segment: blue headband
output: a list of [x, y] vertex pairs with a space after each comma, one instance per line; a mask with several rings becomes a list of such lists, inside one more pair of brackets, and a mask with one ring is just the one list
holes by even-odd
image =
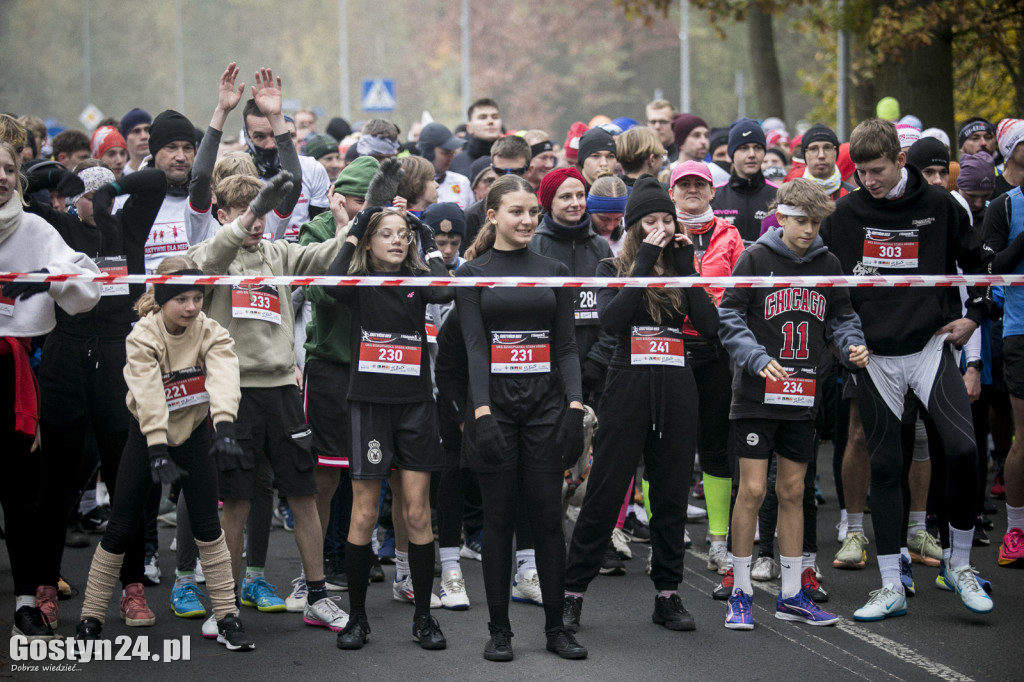
[[614, 197], [610, 197], [596, 196], [592, 194], [588, 194], [587, 201], [587, 209], [588, 213], [624, 213], [628, 196]]

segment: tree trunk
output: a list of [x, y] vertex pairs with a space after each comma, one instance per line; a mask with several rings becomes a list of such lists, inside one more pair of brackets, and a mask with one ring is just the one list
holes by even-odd
[[753, 75], [753, 87], [756, 97], [756, 116], [761, 118], [776, 116], [785, 120], [785, 114], [782, 81], [777, 59], [771, 14], [761, 11], [755, 2], [750, 2], [746, 23], [748, 31], [750, 55]]

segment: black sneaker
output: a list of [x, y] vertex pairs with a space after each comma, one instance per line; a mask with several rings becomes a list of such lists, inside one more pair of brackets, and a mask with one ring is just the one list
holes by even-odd
[[712, 597], [716, 600], [728, 600], [733, 592], [734, 584], [734, 569], [730, 567], [718, 585], [712, 591]]
[[662, 625], [668, 629], [678, 631], [691, 631], [697, 629], [692, 615], [688, 613], [677, 594], [667, 597], [656, 596], [655, 607], [651, 620], [656, 624]]
[[231, 614], [218, 621], [218, 634], [217, 639], [218, 643], [224, 644], [227, 649], [231, 651], [249, 651], [254, 649], [255, 645], [253, 639], [245, 631], [240, 619], [237, 615]]
[[100, 639], [102, 631], [102, 624], [96, 618], [86, 618], [76, 625], [75, 634], [75, 639], [79, 641], [87, 641]]
[[625, 565], [615, 549], [610, 539], [604, 553], [600, 570], [600, 574], [605, 575], [611, 575], [620, 576], [625, 574]]
[[347, 624], [337, 636], [337, 647], [340, 649], [359, 649], [363, 647], [368, 640], [368, 636], [371, 630], [365, 615], [351, 615]]
[[379, 557], [375, 555], [372, 557], [369, 577], [370, 575], [370, 582], [377, 583], [384, 582], [385, 576]]
[[90, 544], [88, 536], [83, 528], [81, 523], [77, 521], [73, 524], [68, 526], [66, 530], [65, 541], [65, 546], [71, 548], [81, 548], [88, 547]]
[[12, 635], [21, 635], [30, 640], [53, 640], [55, 634], [45, 616], [39, 608], [32, 606], [21, 606], [15, 613]]
[[432, 650], [446, 649], [447, 643], [436, 618], [428, 614], [425, 615], [418, 616], [414, 619], [413, 632], [413, 639], [418, 642], [423, 649]]
[[972, 544], [974, 547], [989, 546], [991, 543], [989, 537], [980, 520], [979, 520], [974, 530], [973, 540]]
[[623, 525], [623, 529], [631, 538], [633, 542], [646, 543], [650, 542], [650, 531], [648, 526], [638, 519], [635, 513], [631, 512], [626, 518]]
[[568, 629], [564, 627], [557, 627], [546, 631], [547, 641], [546, 646], [547, 650], [555, 653], [562, 658], [573, 660], [583, 659], [587, 657], [588, 653], [587, 649], [576, 641], [573, 633]]
[[563, 626], [572, 632], [578, 632], [580, 625], [580, 618], [582, 609], [583, 597], [564, 596], [563, 603], [562, 616]]
[[95, 507], [81, 517], [81, 527], [88, 533], [94, 533], [101, 534], [105, 532], [111, 515], [111, 511], [110, 507], [105, 505]]
[[325, 575], [326, 589], [330, 591], [348, 591], [348, 579], [345, 573], [344, 560], [340, 557], [336, 555], [331, 555], [325, 559]]
[[488, 626], [491, 637], [485, 646], [483, 656], [485, 660], [501, 662], [513, 660], [514, 655], [511, 643], [513, 634], [509, 629], [502, 627], [497, 627], [489, 622]]

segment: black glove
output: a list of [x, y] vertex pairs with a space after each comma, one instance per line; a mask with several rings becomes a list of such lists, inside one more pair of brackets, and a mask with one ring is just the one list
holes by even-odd
[[249, 458], [245, 456], [245, 452], [236, 439], [234, 422], [224, 422], [215, 426], [210, 453], [217, 463], [220, 470], [225, 471], [237, 468], [241, 468], [245, 470], [251, 470], [254, 464]]
[[265, 184], [258, 194], [249, 204], [249, 210], [257, 217], [262, 217], [276, 207], [294, 187], [293, 176], [290, 172], [282, 170]]
[[[2, 295], [8, 298], [24, 300], [41, 293], [48, 291], [50, 287], [50, 282], [33, 282], [19, 281], [17, 282], [10, 282], [2, 284]], [[43, 268], [32, 272], [39, 273], [49, 273], [48, 269]]]
[[423, 252], [428, 253], [437, 249], [435, 242], [432, 229], [418, 217], [412, 214], [407, 212], [406, 217], [410, 226], [417, 235]]
[[557, 446], [561, 448], [563, 468], [568, 469], [578, 460], [582, 453], [584, 442], [584, 418], [586, 413], [584, 409], [576, 408], [568, 408], [559, 426], [555, 441]]
[[353, 220], [349, 229], [348, 235], [356, 238], [357, 240], [362, 238], [366, 231], [372, 218], [377, 214], [384, 210], [382, 206], [371, 206], [362, 209], [358, 212]]
[[187, 475], [187, 471], [177, 466], [171, 458], [166, 444], [149, 446], [148, 453], [151, 475], [154, 483], [159, 484], [172, 484]]
[[604, 387], [606, 376], [605, 369], [596, 362], [588, 359], [583, 363], [581, 372], [582, 388], [585, 394], [595, 391], [601, 391]]
[[475, 425], [476, 447], [482, 461], [487, 464], [496, 465], [502, 463], [502, 455], [507, 448], [507, 444], [499, 425], [492, 414], [487, 414], [475, 419]]
[[[55, 190], [65, 178], [72, 174], [64, 165], [57, 162], [44, 162], [32, 166], [27, 173], [28, 184], [26, 190], [26, 194], [32, 194], [41, 190]], [[67, 196], [73, 196], [81, 192], [76, 192]], [[84, 184], [79, 180], [84, 191]]]

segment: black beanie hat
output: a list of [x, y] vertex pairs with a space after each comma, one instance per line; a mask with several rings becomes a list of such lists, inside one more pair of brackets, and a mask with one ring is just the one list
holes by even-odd
[[351, 127], [347, 121], [340, 117], [334, 117], [328, 124], [325, 132], [333, 137], [340, 142], [346, 137], [352, 133]]
[[949, 152], [941, 141], [935, 138], [925, 137], [912, 144], [907, 153], [906, 161], [920, 170], [932, 166], [940, 166], [948, 170], [950, 162]]
[[675, 217], [676, 209], [670, 198], [668, 193], [657, 179], [650, 175], [643, 175], [635, 182], [627, 200], [624, 219], [627, 226], [638, 223], [644, 216], [659, 212], [665, 212]]
[[806, 150], [810, 143], [824, 141], [833, 144], [838, 150], [839, 142], [837, 135], [833, 130], [822, 124], [815, 124], [808, 129], [801, 137], [801, 156], [806, 157]]
[[600, 151], [609, 151], [615, 155], [616, 149], [616, 144], [613, 135], [599, 126], [588, 130], [580, 137], [577, 164], [581, 167], [586, 159], [591, 155]]
[[158, 115], [153, 121], [150, 128], [149, 149], [151, 155], [155, 155], [158, 151], [168, 144], [178, 141], [185, 141], [196, 144], [196, 129], [188, 118], [174, 110], [166, 110]]

